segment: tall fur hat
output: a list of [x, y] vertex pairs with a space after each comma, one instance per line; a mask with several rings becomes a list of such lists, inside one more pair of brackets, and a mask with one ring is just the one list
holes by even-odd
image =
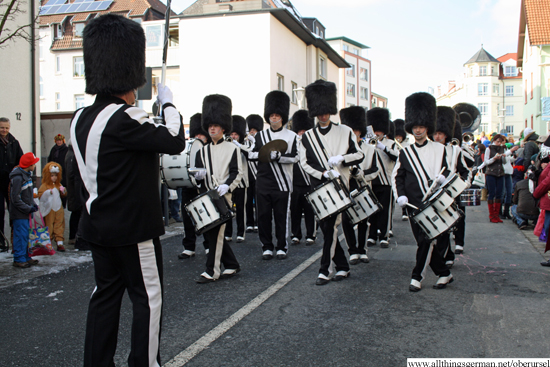
[[406, 132], [404, 127], [405, 125], [405, 121], [402, 119], [397, 119], [393, 121], [393, 122], [395, 126], [395, 132], [394, 137], [397, 136], [402, 136], [404, 140], [407, 136], [407, 132]]
[[302, 130], [309, 130], [315, 126], [314, 119], [310, 117], [307, 110], [302, 109], [295, 112], [292, 118], [292, 131], [296, 133]]
[[411, 133], [414, 126], [423, 126], [427, 128], [427, 133], [430, 137], [434, 133], [436, 124], [437, 107], [435, 98], [430, 94], [425, 92], [418, 92], [407, 97], [405, 101], [405, 128], [406, 132]]
[[380, 131], [387, 135], [390, 131], [390, 127], [389, 110], [384, 108], [378, 107], [374, 107], [366, 112], [367, 124], [372, 126], [374, 132]]
[[271, 114], [279, 114], [282, 118], [283, 127], [288, 121], [290, 106], [290, 98], [284, 91], [275, 90], [268, 93], [265, 97], [264, 111], [264, 115], [265, 121], [269, 123], [269, 118]]
[[456, 113], [451, 107], [443, 106], [437, 106], [437, 122], [436, 127], [434, 132], [440, 132], [446, 135], [446, 139], [445, 142], [448, 143], [452, 140], [454, 133], [455, 126], [456, 122]]
[[341, 123], [349, 127], [353, 130], [360, 130], [361, 138], [365, 136], [367, 132], [367, 126], [366, 113], [364, 108], [359, 106], [354, 106], [342, 109], [339, 112]]
[[204, 97], [202, 111], [202, 126], [205, 131], [208, 131], [209, 125], [214, 124], [220, 125], [225, 134], [229, 134], [232, 128], [232, 104], [231, 99], [223, 95], [215, 94]]
[[462, 133], [463, 135], [462, 127], [458, 114], [456, 116], [456, 121], [453, 136], [453, 138], [458, 139], [460, 143], [461, 146], [462, 144]]
[[390, 130], [388, 134], [386, 135], [388, 139], [395, 140], [395, 132], [396, 130], [394, 122], [390, 120]]
[[262, 131], [264, 126], [264, 119], [259, 115], [255, 114], [251, 114], [246, 118], [246, 122], [248, 126], [248, 130], [252, 129], [256, 129], [258, 131]]
[[191, 138], [195, 138], [197, 134], [209, 135], [208, 134], [208, 133], [202, 129], [202, 114], [200, 113], [196, 113], [190, 118], [189, 127], [189, 137]]
[[238, 134], [239, 138], [238, 142], [242, 144], [244, 143], [244, 141], [246, 134], [246, 121], [242, 116], [238, 115], [234, 115], [232, 116], [233, 120], [233, 127], [229, 133], [229, 134], [234, 132]]
[[310, 117], [314, 118], [314, 117], [326, 114], [334, 115], [338, 113], [337, 104], [337, 91], [335, 83], [322, 80], [318, 80], [305, 87], [305, 94]]
[[113, 95], [122, 94], [140, 87], [146, 83], [145, 70], [145, 34], [140, 24], [122, 16], [111, 14], [106, 14], [93, 19], [84, 29], [83, 36], [83, 49], [86, 87], [85, 92], [92, 95], [101, 94]]

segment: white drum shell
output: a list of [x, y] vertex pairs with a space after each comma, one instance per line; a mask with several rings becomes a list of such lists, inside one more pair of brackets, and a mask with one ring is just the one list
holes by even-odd
[[347, 192], [343, 191], [338, 192], [335, 185], [332, 181], [329, 181], [318, 187], [306, 196], [306, 198], [313, 208], [315, 214], [320, 221], [321, 221], [333, 215], [341, 212], [349, 208], [352, 204]]
[[186, 143], [186, 147], [184, 151], [176, 155], [163, 154], [160, 159], [161, 177], [166, 186], [171, 189], [176, 189], [182, 187], [192, 188], [197, 186], [193, 175], [189, 174], [189, 168], [195, 168], [195, 158], [196, 154], [204, 145], [200, 139], [189, 139]]
[[433, 195], [432, 196], [429, 200], [430, 205], [434, 206], [436, 210], [441, 212], [444, 211], [454, 203], [454, 199], [449, 195], [448, 191], [441, 189], [440, 189]]
[[465, 207], [466, 206], [477, 206], [481, 205], [481, 189], [467, 189], [463, 191], [463, 192], [460, 196], [460, 205]]
[[448, 179], [440, 188], [446, 190], [453, 199], [458, 197], [468, 186], [466, 182], [461, 179], [460, 176], [455, 173], [455, 174], [451, 175]]
[[424, 231], [428, 239], [432, 239], [452, 228], [457, 221], [461, 218], [461, 213], [454, 204], [442, 212], [438, 212], [433, 206], [428, 206], [422, 210], [414, 214], [412, 218]]
[[346, 210], [352, 224], [354, 225], [364, 221], [365, 220], [382, 209], [382, 207], [375, 196], [370, 187], [366, 186], [359, 191], [355, 190], [350, 193], [356, 204]]
[[211, 199], [208, 195], [203, 195], [205, 196], [200, 196], [191, 201], [185, 206], [188, 213], [192, 218], [192, 219], [195, 224], [195, 228], [198, 233], [204, 228], [211, 224], [216, 222], [220, 220], [221, 216]]

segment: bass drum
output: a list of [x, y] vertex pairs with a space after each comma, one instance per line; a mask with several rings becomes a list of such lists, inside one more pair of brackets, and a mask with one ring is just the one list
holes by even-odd
[[185, 150], [179, 154], [173, 155], [163, 154], [160, 159], [161, 180], [168, 188], [175, 189], [183, 187], [192, 188], [197, 186], [193, 175], [189, 174], [189, 169], [195, 168], [195, 158], [197, 153], [204, 145], [201, 139], [189, 139], [186, 144]]

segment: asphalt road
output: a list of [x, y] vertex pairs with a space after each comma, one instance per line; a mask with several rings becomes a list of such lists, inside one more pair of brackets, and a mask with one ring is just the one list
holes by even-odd
[[[317, 244], [291, 246], [287, 260], [263, 261], [257, 234], [248, 234], [244, 244], [231, 243], [243, 270], [236, 277], [208, 284], [196, 285], [195, 280], [204, 269], [205, 255], [199, 244], [196, 257], [186, 260], [176, 259], [181, 249], [181, 235], [173, 235], [163, 239], [165, 292], [161, 352], [163, 366], [248, 366], [404, 366], [407, 358], [541, 358], [550, 356], [545, 314], [550, 308], [550, 269], [540, 266], [543, 257], [524, 233], [508, 220], [501, 224], [489, 224], [486, 206], [467, 208], [467, 241], [464, 255], [459, 256], [452, 272], [456, 281], [443, 290], [431, 289], [437, 278], [429, 270], [421, 292], [413, 294], [407, 290], [417, 248], [408, 223], [395, 216], [393, 237], [389, 249], [369, 247], [370, 263], [352, 266], [351, 277], [341, 282], [332, 282], [325, 286], [316, 286], [322, 235], [319, 231]], [[87, 304], [94, 286], [92, 265], [87, 254], [69, 251], [58, 255], [75, 260], [56, 263], [59, 272], [49, 273], [54, 260], [45, 259], [30, 274], [29, 269], [14, 269], [8, 261], [0, 262], [0, 310], [2, 329], [0, 336], [0, 366], [81, 366]], [[128, 353], [131, 322], [131, 304], [126, 296], [121, 317], [116, 366], [125, 366]], [[178, 228], [170, 227], [172, 234], [179, 232]]]

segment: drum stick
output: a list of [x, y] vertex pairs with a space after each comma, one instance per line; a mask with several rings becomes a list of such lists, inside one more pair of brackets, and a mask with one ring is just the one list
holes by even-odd
[[[427, 192], [424, 196], [422, 200], [423, 203], [431, 193], [437, 184], [438, 183], [437, 178], [437, 176], [435, 181], [434, 179], [434, 181]], [[442, 174], [444, 172], [445, 168], [444, 166], [439, 173], [438, 176]]]
[[409, 203], [406, 204], [406, 205], [411, 207], [416, 210], [420, 209], [419, 208]]

